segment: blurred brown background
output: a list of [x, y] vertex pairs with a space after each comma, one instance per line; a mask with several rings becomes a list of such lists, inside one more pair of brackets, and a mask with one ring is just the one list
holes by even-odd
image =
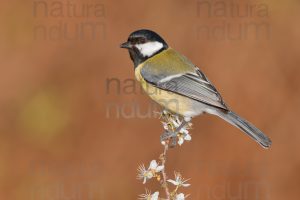
[[[0, 110], [0, 200], [69, 200], [136, 199], [138, 194], [143, 193], [145, 186], [155, 192], [157, 185], [153, 179], [146, 186], [136, 179], [136, 169], [141, 162], [148, 166], [150, 160], [156, 159], [162, 150], [158, 137], [163, 131], [159, 119], [153, 117], [153, 104], [141, 91], [137, 84], [133, 86], [133, 67], [127, 52], [119, 48], [119, 44], [125, 41], [132, 31], [142, 28], [152, 29], [162, 35], [171, 46], [188, 57], [204, 71], [221, 93], [228, 105], [238, 113], [251, 121], [269, 135], [273, 141], [271, 150], [264, 150], [238, 130], [216, 117], [207, 115], [193, 119], [192, 141], [169, 151], [167, 170], [171, 179], [175, 170], [180, 171], [185, 178], [190, 178], [191, 187], [180, 191], [191, 195], [189, 199], [209, 200], [232, 199], [290, 200], [299, 199], [300, 171], [299, 97], [300, 33], [300, 2], [295, 0], [279, 1], [206, 1], [202, 0], [128, 1], [89, 0], [85, 1], [44, 1], [33, 0], [29, 1], [1, 1], [0, 12], [0, 55], [1, 77]], [[107, 82], [114, 78], [115, 83]]]

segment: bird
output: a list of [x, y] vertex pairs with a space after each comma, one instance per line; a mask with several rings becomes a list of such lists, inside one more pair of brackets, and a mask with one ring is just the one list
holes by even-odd
[[162, 37], [154, 31], [146, 29], [141, 29], [135, 31], [130, 34], [126, 42], [122, 43], [119, 47], [127, 49], [134, 66], [134, 73], [135, 77], [145, 91], [151, 98], [165, 109], [182, 117], [183, 119], [181, 124], [174, 132], [163, 135], [163, 139], [175, 137], [180, 130], [193, 118], [205, 113], [217, 116], [244, 132], [265, 149], [269, 148], [272, 143], [268, 136], [248, 121], [231, 110], [227, 105], [216, 88], [203, 72], [186, 57], [170, 47]]

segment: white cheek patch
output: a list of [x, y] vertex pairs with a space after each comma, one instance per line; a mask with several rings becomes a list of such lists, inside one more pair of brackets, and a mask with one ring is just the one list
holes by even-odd
[[145, 56], [149, 57], [163, 48], [163, 44], [159, 42], [155, 41], [156, 42], [148, 42], [143, 44], [139, 44], [135, 45], [143, 56]]

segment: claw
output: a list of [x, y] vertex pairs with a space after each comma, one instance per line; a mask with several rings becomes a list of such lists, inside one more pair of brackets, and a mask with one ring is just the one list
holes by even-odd
[[167, 131], [163, 133], [160, 137], [161, 142], [163, 142], [169, 139], [171, 139], [170, 147], [175, 147], [176, 145], [177, 134], [175, 132], [171, 132]]
[[172, 132], [169, 132], [167, 131], [165, 132], [160, 136], [161, 140], [161, 142], [166, 140], [172, 137]]
[[176, 138], [177, 140], [177, 137], [172, 137], [171, 140], [170, 147], [172, 148], [176, 147], [177, 142]]

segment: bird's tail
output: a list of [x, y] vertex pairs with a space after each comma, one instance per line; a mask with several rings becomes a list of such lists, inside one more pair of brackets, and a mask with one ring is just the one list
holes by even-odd
[[235, 126], [244, 132], [253, 139], [257, 142], [263, 147], [267, 149], [268, 148], [270, 147], [272, 143], [270, 139], [261, 131], [252, 124], [246, 120], [242, 118], [233, 112], [231, 111], [221, 111], [221, 110], [216, 113], [216, 114], [223, 119], [231, 124]]

